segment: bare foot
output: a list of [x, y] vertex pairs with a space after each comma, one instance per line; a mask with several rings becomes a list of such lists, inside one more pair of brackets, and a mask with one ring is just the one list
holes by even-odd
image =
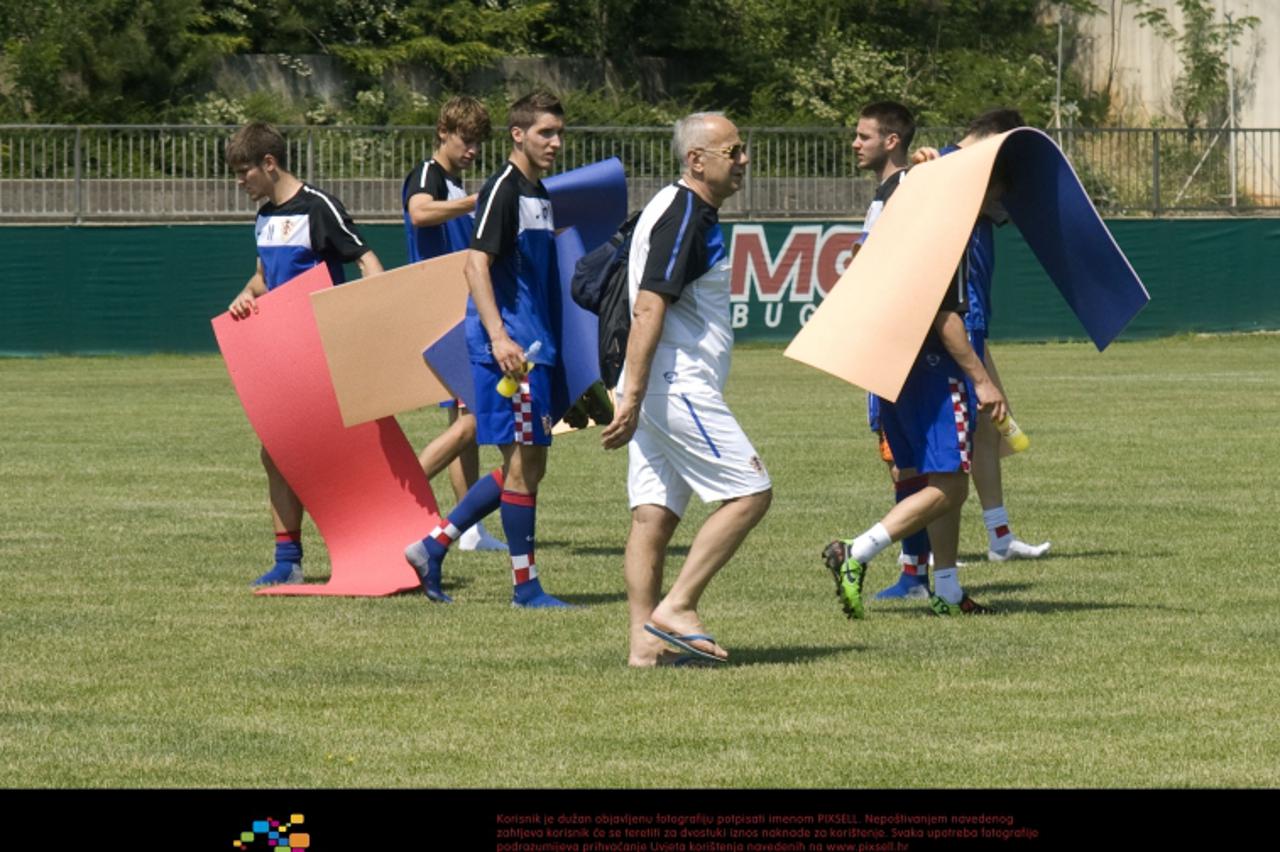
[[643, 668], [672, 664], [674, 658], [680, 654], [672, 649], [664, 642], [643, 630], [643, 624], [640, 629], [632, 632], [628, 666]]

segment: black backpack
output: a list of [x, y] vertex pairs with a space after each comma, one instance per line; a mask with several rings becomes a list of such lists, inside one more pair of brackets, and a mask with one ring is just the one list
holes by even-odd
[[608, 241], [585, 255], [577, 262], [571, 282], [571, 295], [576, 304], [598, 316], [598, 354], [601, 379], [606, 388], [613, 388], [616, 384], [624, 363], [631, 321], [631, 313], [628, 290], [628, 263], [632, 234], [640, 214], [636, 213], [628, 219]]

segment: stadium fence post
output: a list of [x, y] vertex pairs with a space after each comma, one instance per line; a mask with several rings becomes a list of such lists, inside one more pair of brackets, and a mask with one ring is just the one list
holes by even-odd
[[1160, 177], [1160, 130], [1152, 130], [1152, 190], [1153, 214], [1159, 216], [1161, 212]]

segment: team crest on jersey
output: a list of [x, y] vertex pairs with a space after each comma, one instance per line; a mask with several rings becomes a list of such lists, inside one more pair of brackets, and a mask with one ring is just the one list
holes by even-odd
[[289, 235], [292, 231], [295, 224], [291, 218], [285, 218], [280, 224], [280, 239], [287, 239]]
[[941, 360], [939, 355], [932, 353], [928, 353], [926, 356], [926, 361], [930, 367], [935, 367], [939, 366]]

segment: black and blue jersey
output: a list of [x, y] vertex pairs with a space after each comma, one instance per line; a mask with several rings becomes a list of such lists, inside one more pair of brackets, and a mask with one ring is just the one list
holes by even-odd
[[411, 222], [408, 210], [409, 201], [415, 194], [425, 194], [437, 201], [449, 201], [465, 198], [467, 194], [461, 181], [450, 173], [434, 158], [426, 159], [406, 177], [402, 187], [402, 206], [410, 263], [440, 256], [468, 248], [472, 239], [475, 220], [470, 212], [434, 226], [417, 227]]
[[[476, 226], [470, 248], [492, 255], [490, 274], [495, 298], [507, 335], [526, 350], [536, 341], [541, 341], [540, 351], [531, 359], [536, 364], [553, 365], [557, 358], [557, 340], [553, 334], [552, 309], [558, 302], [558, 282], [551, 201], [543, 184], [530, 182], [514, 163], [508, 162], [503, 169], [491, 177], [480, 191], [476, 211]], [[493, 363], [489, 339], [472, 300], [468, 298], [465, 325], [466, 338], [471, 360], [477, 363]]]
[[[994, 271], [994, 229], [992, 221], [985, 216], [980, 216], [970, 237], [965, 256], [967, 283], [968, 310], [965, 315], [966, 329], [986, 334], [991, 316], [991, 287]], [[941, 149], [940, 154], [946, 155], [960, 150], [959, 146], [952, 144]]]
[[299, 191], [289, 200], [278, 206], [269, 201], [259, 209], [255, 224], [257, 251], [263, 267], [266, 286], [269, 291], [322, 262], [327, 264], [332, 281], [336, 284], [345, 281], [343, 263], [355, 261], [370, 250], [358, 233], [349, 215], [337, 199], [304, 183]]

